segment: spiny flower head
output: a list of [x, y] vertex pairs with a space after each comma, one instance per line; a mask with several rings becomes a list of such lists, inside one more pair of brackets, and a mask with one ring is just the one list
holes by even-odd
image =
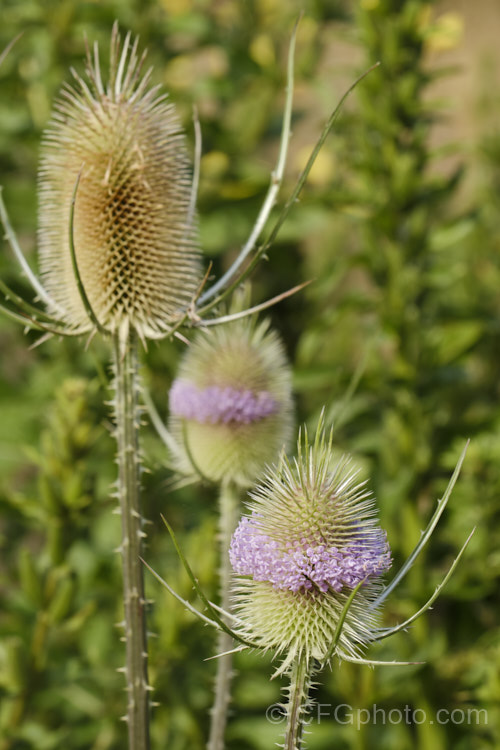
[[230, 480], [247, 487], [262, 473], [267, 462], [277, 455], [289, 438], [291, 426], [291, 382], [290, 371], [281, 341], [275, 332], [271, 331], [267, 320], [260, 323], [248, 318], [232, 321], [216, 328], [200, 332], [194, 339], [181, 362], [177, 378], [172, 385], [170, 396], [171, 429], [180, 447], [176, 458], [180, 470], [187, 473], [195, 470], [214, 482]]
[[314, 444], [309, 446], [306, 431], [304, 438], [299, 437], [297, 458], [291, 464], [284, 455], [278, 464], [269, 470], [260, 485], [250, 493], [250, 514], [243, 517], [233, 536], [230, 551], [230, 559], [236, 576], [234, 597], [237, 611], [244, 624], [244, 636], [267, 649], [274, 649], [285, 655], [284, 669], [298, 658], [323, 661], [327, 655], [348, 597], [356, 586], [362, 584], [347, 612], [339, 642], [339, 650], [354, 656], [371, 640], [377, 614], [371, 605], [379, 591], [381, 574], [390, 567], [391, 559], [385, 533], [378, 525], [373, 499], [363, 483], [359, 483], [350, 458], [334, 461], [331, 438], [327, 441], [321, 423]]
[[[190, 206], [191, 181], [189, 164], [183, 134], [174, 109], [150, 82], [151, 70], [142, 75], [143, 56], [137, 57], [137, 39], [132, 45], [128, 34], [122, 48], [115, 24], [111, 42], [109, 81], [104, 85], [96, 45], [93, 58], [88, 53], [86, 78], [73, 71], [75, 85], [64, 87], [44, 137], [39, 178], [39, 249], [41, 273], [47, 290], [65, 321], [73, 328], [92, 329], [91, 324], [77, 287], [70, 249], [72, 233], [78, 272], [89, 303], [99, 324], [110, 333], [134, 328], [142, 338], [165, 336], [179, 311], [189, 304], [199, 283], [198, 255]], [[74, 219], [71, 227], [70, 212], [74, 196]]]

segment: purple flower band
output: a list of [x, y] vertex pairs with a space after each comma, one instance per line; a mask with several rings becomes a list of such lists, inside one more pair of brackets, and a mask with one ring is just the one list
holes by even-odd
[[257, 581], [268, 581], [274, 588], [295, 591], [311, 589], [315, 586], [322, 592], [327, 592], [330, 588], [339, 593], [345, 585], [352, 589], [365, 578], [379, 574], [390, 567], [391, 561], [385, 533], [379, 529], [374, 530], [363, 543], [354, 533], [352, 542], [341, 548], [322, 544], [314, 544], [309, 540], [290, 542], [284, 550], [282, 545], [260, 531], [256, 524], [257, 516], [242, 519], [233, 536], [229, 553], [231, 563], [235, 572], [240, 575], [250, 575]]
[[177, 416], [199, 422], [212, 424], [233, 422], [246, 424], [260, 420], [275, 413], [278, 409], [278, 402], [266, 391], [254, 393], [249, 390], [241, 390], [230, 387], [211, 386], [204, 389], [200, 389], [187, 381], [176, 379], [171, 387], [169, 399], [171, 413]]

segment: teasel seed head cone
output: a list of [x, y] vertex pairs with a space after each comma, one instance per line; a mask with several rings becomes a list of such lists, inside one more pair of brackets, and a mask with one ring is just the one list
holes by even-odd
[[323, 661], [328, 653], [344, 606], [353, 589], [363, 581], [348, 611], [337, 647], [355, 657], [371, 640], [378, 617], [373, 602], [381, 588], [381, 575], [392, 564], [385, 533], [378, 525], [373, 499], [363, 483], [359, 483], [350, 458], [333, 461], [331, 445], [320, 428], [313, 447], [299, 441], [299, 456], [292, 465], [283, 455], [279, 464], [270, 469], [261, 483], [250, 494], [249, 515], [243, 517], [233, 536], [229, 556], [235, 573], [234, 586], [235, 611], [244, 623], [242, 635], [268, 649], [272, 649], [285, 656], [283, 670], [298, 658]]
[[170, 393], [170, 428], [180, 449], [176, 457], [178, 469], [183, 472], [197, 471], [213, 482], [231, 481], [243, 487], [250, 486], [289, 441], [293, 422], [292, 412], [291, 373], [282, 342], [266, 321], [260, 323], [248, 318], [234, 321], [199, 333], [194, 339], [182, 360]]
[[76, 261], [85, 292], [99, 324], [110, 332], [128, 327], [135, 328], [142, 338], [160, 337], [167, 332], [176, 314], [188, 305], [201, 280], [195, 228], [189, 214], [191, 184], [189, 163], [183, 134], [173, 107], [149, 82], [150, 73], [141, 74], [143, 59], [137, 57], [137, 41], [131, 46], [127, 35], [123, 48], [115, 25], [111, 43], [109, 83], [103, 86], [96, 47], [93, 60], [88, 58], [85, 79], [74, 73], [74, 85], [63, 88], [51, 121], [44, 135], [39, 176], [39, 249], [41, 273], [45, 286], [70, 326], [90, 328], [89, 319], [78, 291], [70, 254], [70, 208], [79, 173], [80, 181], [76, 195], [73, 231]]

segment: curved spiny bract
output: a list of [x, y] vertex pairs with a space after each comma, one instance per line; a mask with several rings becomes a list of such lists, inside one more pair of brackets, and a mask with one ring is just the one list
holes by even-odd
[[[180, 312], [188, 307], [201, 280], [195, 229], [190, 221], [191, 175], [183, 134], [173, 106], [150, 83], [150, 73], [142, 74], [143, 59], [137, 57], [137, 40], [132, 46], [128, 35], [122, 46], [115, 26], [111, 44], [109, 83], [104, 86], [96, 47], [93, 61], [88, 54], [86, 77], [74, 73], [75, 84], [63, 88], [51, 121], [44, 135], [39, 180], [39, 254], [42, 280], [50, 296], [63, 311], [63, 317], [69, 325], [93, 329], [78, 289], [70, 252], [72, 229], [77, 269], [89, 304], [100, 326], [111, 334], [119, 330], [123, 340], [133, 328], [141, 339], [165, 336]], [[69, 219], [77, 181], [73, 226]]]

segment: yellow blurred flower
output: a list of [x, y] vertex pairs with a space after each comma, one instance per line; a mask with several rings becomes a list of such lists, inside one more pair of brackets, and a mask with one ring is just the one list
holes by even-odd
[[170, 15], [175, 16], [185, 15], [191, 11], [193, 5], [192, 0], [162, 0], [162, 4], [165, 9]]
[[205, 47], [193, 53], [180, 55], [174, 58], [168, 65], [166, 69], [164, 79], [167, 86], [180, 90], [186, 90], [192, 88], [200, 78], [220, 78], [227, 74], [229, 68], [229, 64], [226, 52], [221, 47], [213, 45]]
[[250, 44], [250, 56], [257, 64], [264, 68], [273, 65], [275, 61], [275, 55], [274, 46], [271, 37], [267, 34], [259, 34], [253, 38]]
[[[335, 159], [333, 154], [323, 149], [318, 155], [309, 174], [307, 182], [311, 185], [317, 187], [323, 187], [331, 181], [335, 168]], [[308, 144], [299, 149], [295, 156], [294, 165], [300, 172], [305, 167], [311, 153], [312, 145]]]
[[432, 52], [441, 52], [456, 48], [462, 40], [465, 26], [463, 16], [457, 12], [451, 11], [442, 14], [432, 21], [425, 36], [425, 43], [427, 51]]

